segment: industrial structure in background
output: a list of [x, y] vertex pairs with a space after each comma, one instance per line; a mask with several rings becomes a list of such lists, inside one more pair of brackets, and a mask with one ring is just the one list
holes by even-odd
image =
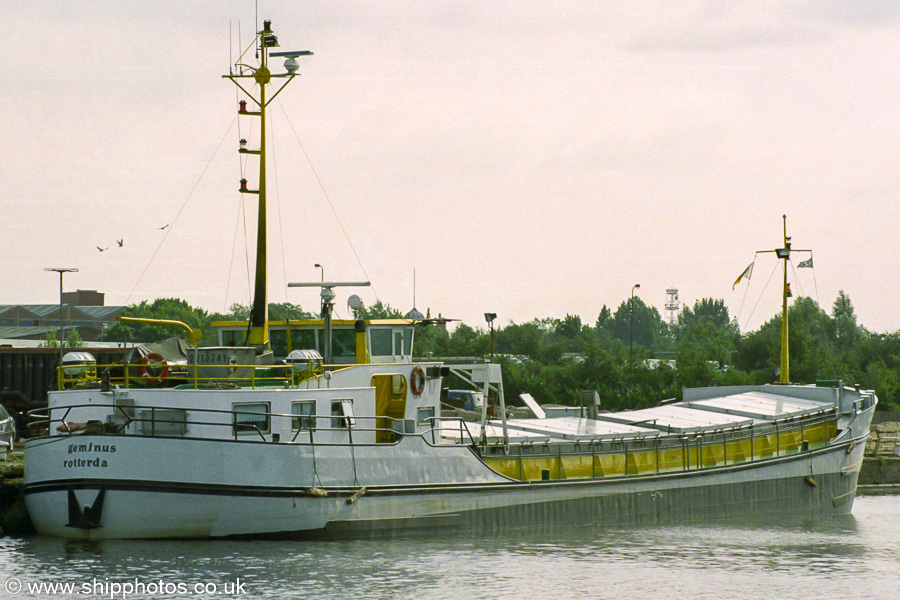
[[28, 304], [0, 305], [0, 344], [15, 345], [11, 340], [30, 340], [46, 342], [51, 334], [55, 340], [59, 333], [61, 319], [63, 323], [63, 335], [67, 336], [75, 330], [83, 341], [97, 341], [103, 330], [116, 322], [117, 317], [123, 313], [126, 307], [122, 306], [104, 306], [105, 294], [94, 290], [79, 290], [62, 293], [60, 303], [32, 305]]
[[667, 322], [669, 326], [674, 326], [677, 322], [677, 315], [680, 310], [681, 306], [678, 295], [678, 289], [674, 288], [670, 288], [666, 290], [666, 298], [665, 309]]
[[110, 361], [120, 358], [125, 350], [123, 344], [97, 342], [105, 328], [115, 323], [126, 307], [122, 306], [104, 306], [105, 294], [93, 289], [62, 293], [60, 302], [52, 304], [30, 304], [0, 305], [0, 402], [17, 417], [19, 413], [47, 404], [47, 391], [56, 387], [56, 375], [61, 353], [57, 343], [61, 333], [65, 339], [75, 331], [81, 342], [79, 347], [66, 348], [66, 352], [88, 349], [99, 358]]

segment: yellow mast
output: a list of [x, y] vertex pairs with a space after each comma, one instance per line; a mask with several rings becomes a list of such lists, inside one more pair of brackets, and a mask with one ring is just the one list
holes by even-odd
[[780, 374], [779, 383], [790, 383], [789, 372], [789, 342], [788, 309], [788, 299], [790, 290], [787, 278], [787, 265], [790, 255], [791, 242], [786, 233], [786, 215], [783, 215], [784, 229], [784, 245], [782, 249], [776, 250], [778, 257], [782, 259], [783, 267], [782, 309], [781, 338]]
[[[241, 140], [240, 153], [259, 155], [259, 181], [257, 190], [247, 189], [245, 178], [241, 180], [240, 193], [258, 194], [257, 253], [256, 257], [254, 295], [246, 344], [253, 346], [269, 346], [267, 283], [267, 247], [266, 242], [267, 220], [266, 197], [266, 107], [294, 77], [298, 67], [295, 57], [313, 54], [309, 51], [272, 53], [271, 56], [287, 56], [285, 64], [286, 74], [272, 74], [268, 67], [269, 48], [279, 47], [278, 41], [271, 28], [271, 22], [267, 20], [251, 46], [259, 51], [259, 66], [255, 68], [241, 62], [243, 54], [235, 64], [240, 74], [224, 75], [242, 90], [258, 108], [258, 111], [246, 110], [246, 100], [240, 103], [239, 114], [256, 116], [260, 118], [260, 141], [258, 150], [245, 149], [245, 141]], [[286, 79], [271, 96], [267, 98], [266, 89], [274, 77]], [[239, 79], [253, 79], [258, 87], [258, 97], [246, 89]], [[244, 74], [244, 69], [249, 69], [250, 74]]]
[[[791, 237], [787, 235], [786, 220], [786, 215], [783, 215], [783, 247], [772, 250], [757, 251], [757, 254], [774, 252], [783, 265], [782, 304], [780, 361], [778, 383], [790, 383], [789, 360], [789, 321], [788, 298], [792, 297], [791, 289], [788, 280], [788, 264], [792, 250]], [[810, 258], [800, 263], [798, 267], [812, 267], [812, 251], [807, 249], [793, 249], [794, 252], [810, 253]], [[755, 259], [734, 283], [735, 287], [743, 278], [749, 279], [752, 272], [752, 268], [755, 263]]]

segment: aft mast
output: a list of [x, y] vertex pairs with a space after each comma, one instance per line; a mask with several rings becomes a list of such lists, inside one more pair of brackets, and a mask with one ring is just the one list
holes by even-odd
[[780, 372], [779, 383], [790, 383], [789, 372], [789, 333], [788, 310], [788, 298], [791, 296], [789, 284], [787, 278], [787, 266], [790, 255], [791, 243], [790, 238], [786, 233], [786, 215], [783, 215], [783, 228], [784, 244], [783, 248], [775, 250], [777, 255], [782, 261], [783, 271], [782, 304], [781, 341]]
[[[797, 267], [812, 267], [812, 250], [806, 249], [792, 249], [791, 237], [787, 235], [786, 215], [783, 215], [783, 247], [772, 250], [756, 251], [757, 255], [763, 253], [775, 253], [778, 259], [782, 261], [783, 278], [782, 283], [782, 307], [779, 374], [778, 372], [778, 383], [790, 384], [789, 359], [789, 321], [788, 300], [792, 295], [788, 275], [788, 263], [792, 252], [800, 252], [809, 253], [810, 257], [806, 260], [801, 262]], [[735, 287], [744, 278], [750, 279], [755, 261], [756, 258], [741, 274], [734, 283]]]
[[[266, 20], [253, 42], [235, 62], [233, 72], [223, 77], [231, 80], [250, 100], [258, 110], [247, 110], [247, 100], [240, 100], [238, 114], [259, 117], [259, 149], [247, 149], [245, 140], [241, 140], [239, 153], [259, 156], [259, 181], [257, 189], [248, 189], [246, 179], [241, 179], [239, 192], [258, 195], [257, 253], [256, 258], [254, 294], [246, 342], [250, 346], [269, 346], [267, 283], [267, 251], [266, 238], [267, 224], [266, 193], [266, 134], [267, 106], [295, 76], [298, 68], [296, 57], [313, 54], [308, 51], [274, 52], [270, 54], [269, 49], [280, 46], [271, 28], [271, 21]], [[268, 67], [268, 57], [286, 56], [285, 67], [287, 72], [282, 74], [272, 74]], [[256, 48], [259, 63], [257, 67], [244, 64], [244, 56]], [[271, 96], [267, 96], [267, 86], [275, 84], [276, 79], [284, 80]], [[244, 85], [246, 79], [252, 79], [257, 87], [255, 94]]]
[[[781, 343], [779, 375], [778, 383], [790, 384], [789, 363], [789, 325], [788, 298], [792, 297], [791, 289], [788, 280], [788, 264], [792, 250], [791, 237], [787, 235], [786, 226], [786, 215], [783, 215], [783, 247], [774, 250], [761, 252], [774, 252], [778, 259], [782, 260], [783, 274], [782, 298]], [[793, 250], [795, 252], [813, 252], [810, 250]]]

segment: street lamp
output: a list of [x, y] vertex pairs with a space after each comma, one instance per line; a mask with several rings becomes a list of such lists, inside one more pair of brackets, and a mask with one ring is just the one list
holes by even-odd
[[633, 360], [633, 336], [634, 314], [634, 293], [636, 289], [640, 288], [640, 284], [635, 284], [632, 288], [631, 292], [630, 305], [630, 359]]
[[485, 313], [484, 315], [486, 320], [489, 325], [490, 329], [491, 349], [491, 363], [495, 362], [494, 361], [494, 334], [493, 321], [496, 319], [497, 315], [496, 313]]
[[63, 314], [63, 274], [69, 272], [78, 272], [78, 268], [45, 268], [44, 271], [50, 271], [59, 273], [60, 281], [60, 309], [59, 307], [60, 330], [58, 342], [59, 344], [59, 365], [62, 366], [63, 354], [63, 333], [64, 329]]
[[317, 263], [313, 266], [316, 268], [322, 269], [321, 270], [321, 281], [324, 282], [324, 267], [321, 265]]

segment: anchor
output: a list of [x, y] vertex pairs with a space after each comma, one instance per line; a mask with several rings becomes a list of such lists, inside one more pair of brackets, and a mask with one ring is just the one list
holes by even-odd
[[68, 505], [69, 521], [65, 526], [75, 528], [88, 530], [102, 527], [100, 521], [105, 493], [105, 489], [101, 488], [91, 506], [86, 505], [82, 508], [79, 504], [73, 488], [69, 486], [68, 491]]

